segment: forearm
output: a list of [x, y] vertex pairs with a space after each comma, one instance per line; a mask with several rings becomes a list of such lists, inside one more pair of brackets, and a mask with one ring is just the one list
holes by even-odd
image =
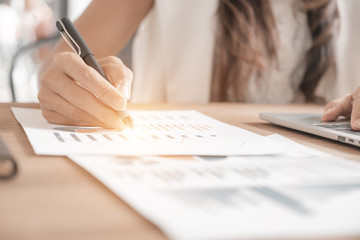
[[[101, 58], [107, 56], [117, 54], [125, 45], [127, 43], [138, 27], [142, 20], [150, 10], [153, 4], [153, 0], [94, 0], [79, 18], [76, 20], [75, 25], [97, 58]], [[63, 39], [60, 39], [53, 49], [46, 58], [40, 70], [40, 75], [51, 66], [55, 57], [58, 53], [71, 50]]]

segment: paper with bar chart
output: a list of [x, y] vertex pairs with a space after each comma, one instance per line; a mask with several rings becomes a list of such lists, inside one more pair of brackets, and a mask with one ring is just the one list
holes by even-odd
[[254, 155], [275, 154], [283, 151], [279, 144], [254, 133], [226, 124], [195, 111], [132, 111], [135, 124], [135, 130], [127, 129], [121, 132], [113, 130], [91, 127], [66, 126], [50, 124], [43, 118], [39, 109], [19, 108], [12, 108], [14, 115], [25, 131], [36, 154], [43, 155], [97, 154], [102, 155], [204, 155]]
[[142, 215], [154, 223], [171, 239], [280, 239], [311, 237], [334, 238], [338, 236], [352, 236], [360, 233], [360, 164], [313, 150], [278, 136], [270, 137], [279, 140], [286, 146], [287, 152], [276, 156], [248, 156], [208, 157], [187, 156], [161, 157], [157, 156], [137, 157], [105, 156], [68, 156], [75, 162], [92, 174]]

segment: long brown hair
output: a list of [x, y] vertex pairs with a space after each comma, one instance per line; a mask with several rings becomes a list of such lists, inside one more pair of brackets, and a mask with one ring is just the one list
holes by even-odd
[[[211, 101], [245, 101], [248, 81], [251, 74], [261, 75], [269, 64], [277, 60], [277, 52], [278, 36], [275, 19], [272, 13], [271, 6], [269, 0], [220, 0], [217, 12], [218, 20], [214, 57], [214, 64], [212, 80]], [[303, 10], [306, 11], [307, 21], [311, 34], [312, 40], [312, 46], [307, 51], [305, 58], [305, 71], [299, 87], [308, 102], [312, 102], [316, 100], [315, 92], [317, 85], [329, 68], [335, 65], [333, 41], [336, 35], [339, 17], [338, 12], [337, 5], [335, 0], [298, 0], [303, 2]]]

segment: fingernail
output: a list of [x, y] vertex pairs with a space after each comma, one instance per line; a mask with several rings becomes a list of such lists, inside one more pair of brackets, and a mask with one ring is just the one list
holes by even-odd
[[124, 95], [127, 100], [130, 98], [130, 91], [128, 87], [124, 85], [121, 85], [119, 89], [122, 94]]

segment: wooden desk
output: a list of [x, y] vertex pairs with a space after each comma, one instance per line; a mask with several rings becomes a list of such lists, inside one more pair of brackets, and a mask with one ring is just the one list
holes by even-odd
[[[65, 157], [58, 157], [36, 156], [33, 151], [22, 128], [16, 121], [9, 106], [38, 107], [38, 104], [0, 104], [0, 133], [10, 150], [15, 156], [19, 164], [19, 173], [14, 179], [0, 183], [0, 239], [6, 240], [15, 239], [87, 239], [145, 239], [150, 240], [166, 239], [159, 229], [141, 216], [84, 170]], [[129, 109], [194, 109], [220, 120], [263, 135], [278, 133], [311, 147], [356, 161], [360, 161], [360, 150], [356, 148], [314, 136], [271, 125], [257, 118], [260, 111], [307, 112], [321, 112], [323, 107], [311, 105], [290, 105], [284, 106], [240, 104], [210, 104], [208, 105], [130, 105]]]

